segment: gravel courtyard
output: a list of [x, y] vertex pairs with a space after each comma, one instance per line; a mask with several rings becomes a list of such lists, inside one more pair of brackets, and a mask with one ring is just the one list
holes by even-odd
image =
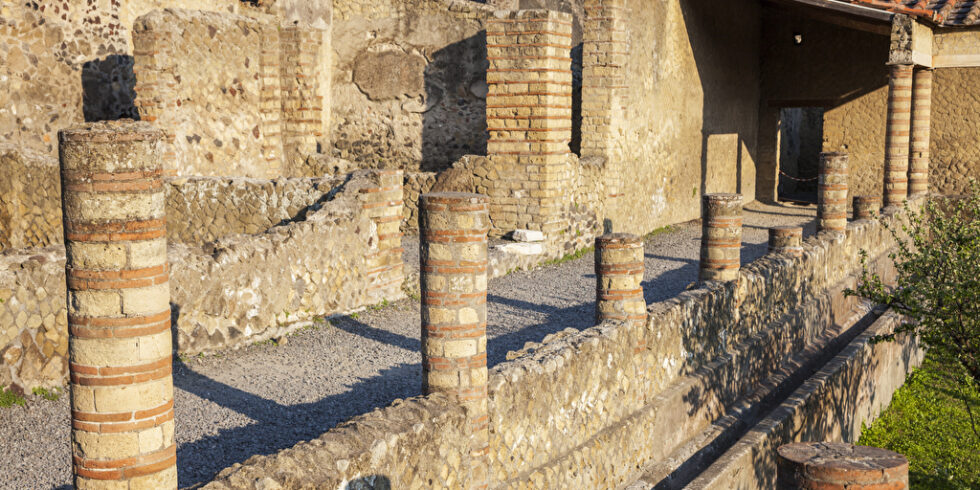
[[[342, 421], [398, 399], [421, 394], [419, 302], [410, 299], [328, 321], [292, 336], [282, 345], [267, 343], [217, 355], [175, 362], [174, 375], [180, 485], [186, 487], [208, 481], [217, 471], [256, 454], [268, 454], [315, 437]], [[519, 349], [528, 341], [539, 341], [547, 334], [569, 328], [584, 329], [592, 326], [595, 289], [592, 255], [529, 272], [517, 272], [490, 282], [488, 296], [489, 365], [503, 361], [508, 351]], [[26, 406], [0, 409], [0, 475], [0, 488], [66, 488], [70, 481], [69, 412], [67, 395], [54, 402], [31, 396]], [[696, 280], [701, 224], [688, 222], [647, 238], [645, 296], [648, 304], [671, 298]], [[814, 234], [815, 206], [770, 206], [754, 203], [747, 205], [742, 256], [743, 264], [766, 254], [767, 227], [791, 224], [806, 224], [805, 235]], [[407, 248], [418, 244], [406, 239]]]

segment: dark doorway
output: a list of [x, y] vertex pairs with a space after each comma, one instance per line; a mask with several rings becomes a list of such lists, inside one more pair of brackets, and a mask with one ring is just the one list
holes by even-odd
[[780, 123], [778, 165], [779, 170], [778, 191], [779, 201], [817, 203], [817, 180], [819, 168], [819, 158], [823, 144], [823, 125], [824, 109], [820, 107], [793, 107], [780, 109]]

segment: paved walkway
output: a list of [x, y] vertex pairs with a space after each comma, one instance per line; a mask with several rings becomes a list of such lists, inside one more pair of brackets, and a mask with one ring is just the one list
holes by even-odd
[[[218, 471], [255, 454], [268, 454], [315, 437], [343, 421], [400, 398], [418, 395], [421, 387], [419, 306], [416, 301], [406, 300], [376, 311], [370, 310], [326, 323], [291, 337], [284, 345], [258, 345], [212, 357], [189, 359], [175, 365], [174, 376], [180, 482], [184, 487], [207, 481]], [[490, 282], [488, 304], [489, 364], [503, 362], [507, 352], [566, 328], [584, 329], [592, 326], [594, 297], [593, 257], [587, 257], [530, 272], [518, 272]], [[55, 402], [32, 398], [26, 407], [0, 408], [0, 437], [4, 450], [0, 452], [0, 488], [50, 488], [70, 484], [69, 410], [66, 396]], [[684, 224], [647, 239], [645, 296], [648, 303], [670, 299], [696, 280], [700, 238], [700, 224]], [[815, 207], [769, 206], [754, 203], [747, 206], [742, 262], [749, 262], [765, 254], [768, 226], [807, 223], [806, 235], [814, 233]]]

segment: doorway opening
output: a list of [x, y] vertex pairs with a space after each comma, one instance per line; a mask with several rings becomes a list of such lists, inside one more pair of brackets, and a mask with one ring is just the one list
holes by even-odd
[[816, 203], [820, 154], [823, 146], [823, 129], [824, 107], [789, 107], [780, 109], [778, 164], [778, 200], [783, 202]]

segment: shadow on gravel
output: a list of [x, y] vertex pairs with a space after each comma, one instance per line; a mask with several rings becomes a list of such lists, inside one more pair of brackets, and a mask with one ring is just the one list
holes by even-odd
[[176, 387], [255, 420], [254, 424], [237, 428], [221, 430], [219, 434], [179, 445], [177, 450], [180, 487], [193, 486], [210, 480], [218, 472], [235, 463], [242, 462], [254, 455], [268, 455], [302, 442], [316, 438], [328, 430], [353, 417], [390, 404], [395, 398], [407, 398], [421, 394], [421, 364], [400, 364], [382, 371], [378, 376], [362, 380], [343, 393], [329, 396], [315, 402], [292, 405], [284, 405], [224, 384], [197, 373], [179, 361], [174, 362], [174, 382]]
[[492, 367], [506, 360], [506, 356], [508, 352], [522, 349], [527, 342], [539, 342], [547, 335], [569, 328], [581, 330], [594, 326], [594, 303], [584, 303], [562, 308], [545, 306], [521, 300], [488, 294], [488, 303], [494, 303], [514, 309], [530, 310], [539, 313], [547, 313], [549, 319], [538, 324], [529, 326], [517, 331], [494, 335], [494, 325], [488, 325], [488, 366]]
[[371, 326], [348, 316], [330, 318], [329, 323], [338, 329], [348, 333], [381, 343], [400, 348], [412, 352], [419, 352], [421, 349], [421, 344], [418, 338], [409, 337], [399, 334]]

